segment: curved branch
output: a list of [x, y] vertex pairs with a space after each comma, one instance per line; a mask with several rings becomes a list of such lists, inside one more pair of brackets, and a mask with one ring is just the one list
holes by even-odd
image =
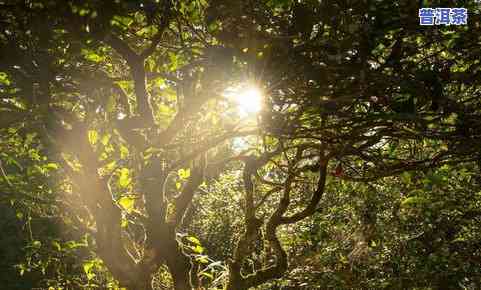
[[137, 112], [145, 121], [149, 125], [154, 124], [154, 120], [152, 108], [150, 101], [150, 96], [147, 90], [146, 81], [146, 74], [144, 66], [144, 59], [128, 46], [128, 44], [115, 35], [110, 34], [105, 37], [104, 41], [108, 44], [125, 59], [130, 69], [134, 83], [134, 87], [137, 104]]
[[312, 195], [311, 199], [308, 205], [300, 212], [288, 217], [284, 217], [284, 216], [280, 218], [280, 223], [285, 224], [290, 224], [295, 223], [305, 218], [314, 214], [321, 199], [325, 190], [325, 187], [327, 175], [327, 169], [328, 161], [324, 159], [321, 159], [320, 164], [320, 174], [316, 191]]
[[273, 279], [282, 277], [288, 266], [287, 254], [278, 240], [276, 232], [278, 227], [281, 225], [281, 217], [288, 208], [290, 201], [290, 194], [295, 175], [290, 171], [285, 182], [284, 193], [275, 212], [272, 215], [266, 225], [266, 238], [273, 249], [277, 260], [275, 265], [265, 268], [245, 277], [240, 277], [242, 288], [240, 289], [246, 289], [257, 286]]
[[202, 182], [204, 178], [205, 165], [205, 158], [201, 158], [201, 161], [199, 165], [191, 169], [191, 176], [180, 194], [176, 196], [174, 201], [175, 209], [174, 225], [178, 226], [181, 222], [187, 209], [191, 203], [195, 192]]
[[152, 55], [158, 45], [162, 39], [163, 33], [167, 28], [169, 25], [172, 18], [172, 2], [169, 0], [165, 0], [167, 1], [163, 1], [162, 14], [160, 22], [158, 26], [159, 29], [157, 33], [153, 38], [150, 46], [146, 49], [140, 54], [140, 57], [145, 60], [147, 58], [151, 55]]
[[205, 152], [223, 142], [231, 138], [247, 136], [256, 134], [257, 132], [255, 129], [250, 131], [236, 131], [228, 132], [224, 134], [214, 138], [209, 139], [206, 141], [196, 145], [196, 149], [189, 153], [185, 155], [185, 157], [175, 162], [169, 167], [167, 171], [169, 172], [177, 169], [195, 158], [201, 154]]

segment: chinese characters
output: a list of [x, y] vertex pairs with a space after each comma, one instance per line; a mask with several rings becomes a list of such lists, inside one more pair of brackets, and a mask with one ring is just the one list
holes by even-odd
[[467, 9], [465, 8], [420, 8], [419, 11], [419, 17], [420, 25], [428, 26], [437, 25], [466, 25], [468, 16]]

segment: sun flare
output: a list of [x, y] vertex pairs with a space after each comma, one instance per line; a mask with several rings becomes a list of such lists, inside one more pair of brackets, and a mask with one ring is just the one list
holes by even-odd
[[239, 112], [243, 115], [249, 115], [257, 113], [261, 110], [262, 104], [262, 100], [263, 96], [261, 90], [254, 86], [242, 86], [242, 87], [230, 89], [227, 94], [230, 99], [237, 105]]

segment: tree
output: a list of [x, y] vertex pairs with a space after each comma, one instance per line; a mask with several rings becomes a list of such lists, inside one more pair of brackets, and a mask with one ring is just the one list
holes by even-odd
[[[480, 36], [466, 27], [447, 27], [422, 30], [417, 26], [417, 6], [404, 3], [328, 3], [313, 1], [251, 1], [234, 3], [216, 1], [66, 1], [62, 3], [47, 1], [28, 1], [2, 4], [0, 104], [2, 134], [29, 135], [39, 141], [39, 152], [58, 168], [58, 178], [49, 186], [56, 191], [66, 219], [70, 221], [94, 243], [94, 252], [121, 286], [130, 289], [152, 289], [152, 276], [166, 265], [175, 289], [190, 289], [200, 286], [199, 276], [209, 276], [200, 240], [188, 234], [190, 225], [200, 215], [194, 209], [206, 202], [197, 193], [205, 191], [210, 197], [224, 178], [236, 177], [242, 182], [232, 184], [240, 201], [238, 212], [242, 215], [242, 230], [231, 249], [225, 286], [229, 290], [254, 288], [284, 276], [291, 261], [279, 233], [319, 212], [325, 191], [341, 181], [365, 184], [409, 172], [420, 172], [445, 165], [470, 164], [480, 161], [479, 100], [479, 52], [472, 51]], [[253, 128], [234, 113], [233, 104], [226, 101], [222, 93], [247, 79], [256, 83], [265, 93], [265, 101]], [[240, 136], [247, 145], [239, 146], [233, 141]], [[470, 23], [480, 24], [474, 14]]]

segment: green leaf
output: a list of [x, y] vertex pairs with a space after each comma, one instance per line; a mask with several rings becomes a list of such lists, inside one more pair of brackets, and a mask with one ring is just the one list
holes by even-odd
[[203, 264], [208, 264], [209, 262], [209, 260], [205, 257], [207, 256], [200, 256], [196, 258], [196, 261]]
[[102, 135], [101, 142], [105, 147], [109, 142], [110, 138], [110, 134], [107, 134], [103, 136]]
[[209, 278], [212, 279], [215, 277], [213, 275], [207, 272], [202, 272], [198, 275], [207, 277]]
[[112, 20], [111, 23], [114, 25], [119, 26], [124, 29], [130, 26], [134, 21], [134, 19], [130, 17], [126, 17], [115, 15]]
[[136, 32], [136, 35], [141, 36], [147, 37], [151, 37], [155, 35], [158, 31], [157, 27], [153, 26], [148, 26], [146, 27], [145, 27]]
[[107, 171], [111, 171], [116, 167], [117, 163], [115, 160], [111, 162], [106, 165], [105, 164], [105, 168]]
[[6, 73], [2, 72], [0, 72], [0, 83], [7, 85], [10, 85], [10, 80], [9, 82], [8, 75]]
[[126, 146], [122, 145], [120, 145], [120, 151], [121, 159], [123, 159], [127, 158], [129, 154], [129, 150]]
[[204, 248], [202, 246], [198, 245], [195, 246], [190, 248], [196, 253], [201, 254], [202, 254], [204, 250]]
[[172, 71], [176, 70], [178, 68], [179, 64], [179, 58], [177, 54], [175, 53], [168, 53], [169, 61], [170, 59], [170, 64], [169, 69]]
[[105, 57], [101, 56], [93, 51], [85, 49], [81, 49], [83, 50], [81, 52], [85, 59], [86, 59], [93, 62], [97, 63], [101, 62], [105, 60]]
[[26, 268], [25, 265], [21, 264], [20, 266], [19, 264], [20, 272], [20, 276], [23, 276], [25, 272]]
[[34, 241], [33, 241], [32, 245], [33, 247], [38, 249], [39, 248], [41, 247], [42, 243], [40, 241], [36, 240]]
[[186, 178], [190, 177], [190, 169], [179, 169], [178, 172], [179, 177], [182, 179], [188, 179]]
[[403, 172], [401, 175], [402, 181], [406, 184], [411, 184], [411, 175], [410, 173], [406, 171], [407, 172]]
[[163, 88], [167, 85], [166, 84], [165, 79], [159, 77], [154, 79], [155, 85], [162, 89]]
[[75, 241], [71, 240], [73, 241], [69, 241], [65, 243], [65, 246], [69, 249], [76, 249], [82, 247], [87, 247], [87, 244], [83, 243], [79, 243]]
[[136, 22], [141, 23], [144, 21], [145, 21], [145, 17], [142, 13], [138, 12], [137, 11], [134, 15], [134, 18]]
[[188, 236], [190, 237], [187, 237], [187, 240], [197, 245], [200, 245], [201, 244], [199, 240], [196, 238], [192, 236]]
[[129, 169], [125, 168], [123, 168], [120, 170], [119, 183], [120, 187], [125, 188], [131, 183], [131, 181]]
[[56, 248], [55, 249], [58, 251], [62, 251], [60, 250], [62, 249], [60, 244], [59, 242], [54, 240], [53, 242], [52, 240], [52, 246]]
[[83, 269], [86, 275], [88, 280], [90, 280], [94, 278], [95, 277], [95, 273], [93, 273], [93, 269], [95, 265], [93, 261], [88, 261], [83, 264]]
[[78, 13], [80, 16], [84, 16], [90, 13], [90, 11], [88, 9], [82, 8], [78, 11]]
[[93, 130], [89, 130], [88, 133], [88, 138], [89, 142], [91, 145], [95, 145], [97, 143], [98, 139], [98, 135], [97, 131]]
[[129, 213], [131, 213], [134, 209], [135, 200], [131, 197], [121, 197], [118, 202], [120, 206], [124, 209]]
[[59, 168], [58, 165], [59, 164], [53, 163], [49, 163], [43, 166], [45, 167], [45, 168], [49, 170], [55, 170]]
[[401, 204], [403, 206], [414, 206], [424, 204], [428, 202], [428, 200], [422, 197], [412, 196], [414, 197], [409, 197], [403, 200]]

